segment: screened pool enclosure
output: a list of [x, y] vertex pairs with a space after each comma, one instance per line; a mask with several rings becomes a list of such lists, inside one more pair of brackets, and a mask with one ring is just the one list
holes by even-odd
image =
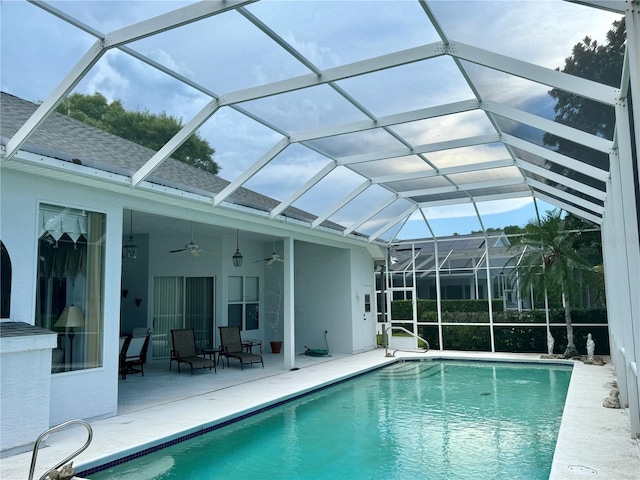
[[[3, 145], [2, 167], [25, 171], [51, 167], [30, 145], [40, 125], [69, 94], [102, 91], [111, 99], [121, 99], [127, 107], [172, 115], [182, 120], [182, 128], [139, 167], [127, 163], [112, 165], [95, 153], [90, 162], [64, 170], [74, 181], [89, 183], [94, 180], [130, 189], [133, 195], [162, 191], [165, 196], [230, 215], [247, 213], [301, 232], [331, 235], [366, 245], [375, 253], [407, 240], [428, 239], [503, 226], [506, 220], [519, 225], [553, 205], [591, 222], [602, 229], [611, 351], [624, 401], [630, 404], [632, 432], [640, 433], [640, 387], [636, 370], [640, 349], [640, 277], [638, 152], [640, 148], [640, 3], [636, 1], [349, 1], [246, 1], [186, 2], [10, 2], [3, 4], [3, 90], [15, 84], [15, 95], [42, 100], [38, 108]], [[221, 169], [216, 182], [186, 182], [179, 172], [167, 167], [167, 160], [194, 132], [211, 142]], [[626, 40], [607, 51], [621, 62], [596, 61], [594, 65], [607, 65], [613, 76], [563, 67], [574, 46], [587, 37], [608, 46], [607, 32], [625, 22]], [[574, 120], [595, 106], [604, 116], [588, 125]], [[461, 287], [463, 296], [480, 298], [482, 282]], [[439, 251], [431, 268], [447, 268]], [[468, 275], [492, 276], [476, 264]], [[36, 48], [30, 41], [36, 32], [42, 35]], [[269, 198], [269, 202], [258, 201], [251, 191]], [[10, 66], [8, 52], [19, 55]], [[284, 297], [293, 298], [292, 282]], [[494, 286], [486, 281], [484, 295]], [[507, 211], [519, 217], [505, 220]]]

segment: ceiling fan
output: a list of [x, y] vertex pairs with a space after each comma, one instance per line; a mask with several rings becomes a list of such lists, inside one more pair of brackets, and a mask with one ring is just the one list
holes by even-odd
[[284, 263], [284, 259], [280, 257], [280, 255], [275, 252], [275, 238], [273, 241], [273, 253], [268, 257], [264, 259], [256, 261], [253, 263], [266, 262], [266, 265], [270, 265], [274, 262], [280, 262]]
[[206, 251], [200, 248], [199, 245], [194, 243], [193, 238], [193, 223], [191, 223], [191, 240], [189, 243], [185, 244], [184, 248], [172, 250], [168, 253], [175, 253], [186, 252], [190, 253], [194, 257], [199, 257], [201, 253], [213, 255], [215, 253]]

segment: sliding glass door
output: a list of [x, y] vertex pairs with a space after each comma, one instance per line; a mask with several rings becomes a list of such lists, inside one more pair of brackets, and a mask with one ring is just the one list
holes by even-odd
[[153, 334], [152, 357], [157, 358], [170, 357], [171, 345], [171, 329], [193, 328], [196, 335], [196, 341], [198, 348], [211, 348], [214, 342], [213, 337], [215, 325], [214, 319], [215, 291], [215, 277], [154, 277], [153, 326]]

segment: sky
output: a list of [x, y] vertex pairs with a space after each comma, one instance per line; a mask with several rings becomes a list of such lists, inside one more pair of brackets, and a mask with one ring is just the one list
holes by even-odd
[[[323, 69], [441, 40], [417, 1], [327, 1], [321, 2], [268, 0], [245, 7], [318, 67]], [[561, 68], [572, 47], [587, 35], [603, 44], [616, 15], [565, 2], [543, 1], [445, 1], [428, 2], [447, 38], [551, 68]], [[236, 12], [232, 12], [135, 42], [129, 46], [220, 95], [310, 72]], [[0, 4], [1, 37], [0, 82], [1, 90], [31, 101], [45, 100], [96, 39], [26, 1], [2, 0]], [[188, 122], [211, 98], [119, 51], [111, 50], [100, 60], [73, 90], [82, 93], [100, 92], [110, 100], [120, 99], [126, 108], [166, 113]], [[340, 82], [340, 87], [379, 116], [471, 98], [472, 92], [449, 57], [443, 57]], [[242, 107], [291, 133], [363, 119], [363, 115], [327, 86], [246, 102]], [[221, 109], [197, 132], [216, 149], [215, 160], [221, 165], [221, 176], [230, 181], [259, 159], [283, 137], [228, 107]], [[92, 1], [64, 1], [48, 3], [104, 33], [187, 4], [153, 0], [140, 2]], [[287, 149], [244, 186], [280, 200], [285, 199], [306, 179], [327, 163], [326, 157], [297, 144]], [[545, 87], [465, 62], [481, 96], [552, 118], [552, 107]], [[470, 116], [459, 115], [427, 125], [406, 125], [402, 135], [418, 144], [439, 140], [449, 135], [478, 135], [486, 126]], [[319, 215], [332, 199], [352, 190], [363, 178], [341, 167], [294, 205]], [[530, 198], [480, 204], [484, 228], [525, 223], [536, 215]], [[429, 209], [430, 224], [437, 236], [482, 229], [472, 205]], [[394, 140], [384, 135], [367, 133], [315, 141], [318, 147], [343, 154], [362, 153], [368, 148], [392, 145]], [[404, 226], [403, 236], [424, 236], [426, 227], [418, 213]], [[389, 192], [373, 190], [360, 201], [360, 209]], [[352, 210], [340, 213], [345, 221], [357, 217], [357, 204]], [[539, 202], [541, 213], [553, 207]]]

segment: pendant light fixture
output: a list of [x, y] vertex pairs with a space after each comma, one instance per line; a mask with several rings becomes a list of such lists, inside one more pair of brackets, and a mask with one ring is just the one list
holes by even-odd
[[130, 234], [127, 242], [123, 246], [123, 257], [130, 259], [136, 259], [137, 257], [138, 246], [135, 242], [132, 234], [133, 212], [131, 209], [130, 214]]
[[240, 267], [242, 264], [243, 260], [243, 256], [239, 250], [239, 232], [237, 229], [237, 239], [236, 252], [232, 255], [233, 265], [236, 267]]

